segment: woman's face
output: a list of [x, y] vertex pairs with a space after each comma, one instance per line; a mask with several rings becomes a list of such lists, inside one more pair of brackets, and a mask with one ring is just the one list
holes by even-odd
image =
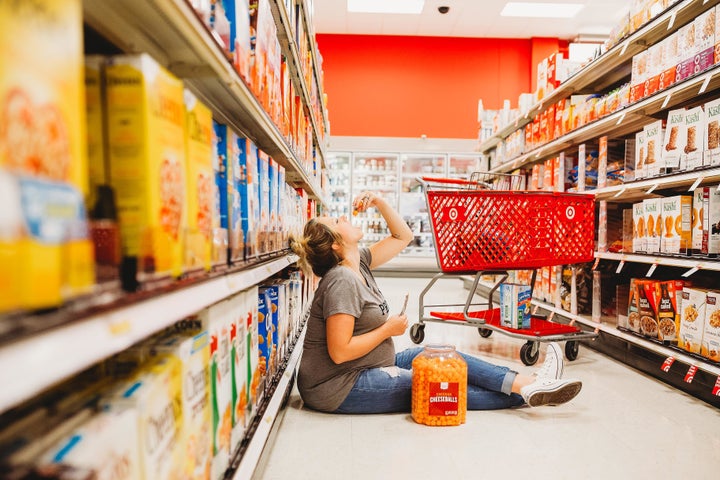
[[357, 244], [357, 243], [363, 236], [363, 232], [361, 228], [352, 225], [346, 216], [336, 217], [322, 216], [315, 219], [320, 223], [324, 224], [332, 230], [338, 233], [342, 237], [344, 242], [349, 245]]

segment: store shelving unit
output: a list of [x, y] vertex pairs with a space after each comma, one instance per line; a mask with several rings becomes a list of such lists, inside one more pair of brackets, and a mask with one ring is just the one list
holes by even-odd
[[[708, 69], [608, 115], [510, 159], [492, 163], [492, 172], [507, 173], [557, 155], [576, 154], [587, 143], [595, 142], [599, 137], [620, 138], [641, 130], [643, 126], [663, 116], [668, 110], [701, 103], [716, 93], [720, 94], [720, 64]], [[479, 146], [479, 151], [492, 157], [499, 143], [517, 130], [523, 128], [548, 107], [560, 100], [575, 94], [599, 93], [629, 77], [632, 56], [657, 42], [720, 2], [705, 0], [690, 0], [676, 3], [583, 68], [523, 115], [511, 122]], [[565, 318], [601, 333], [596, 345], [605, 352], [669, 383], [714, 404], [719, 402], [710, 393], [720, 371], [720, 366], [707, 359], [617, 328], [613, 322], [595, 321], [587, 315], [574, 315], [552, 304], [534, 299], [533, 304], [542, 311]], [[630, 203], [671, 191], [678, 194], [684, 191], [689, 193], [697, 187], [720, 183], [720, 167], [707, 167], [699, 169], [628, 182], [599, 189], [593, 192], [597, 201]], [[649, 265], [647, 276], [652, 275], [656, 267], [685, 270], [683, 277], [690, 277], [698, 272], [720, 272], [720, 259], [678, 255], [614, 253], [597, 251], [596, 262], [616, 262], [621, 270], [623, 264]], [[688, 365], [699, 369], [703, 378], [691, 385], [683, 378]], [[665, 371], [660, 368], [665, 358], [676, 360], [672, 371]]]

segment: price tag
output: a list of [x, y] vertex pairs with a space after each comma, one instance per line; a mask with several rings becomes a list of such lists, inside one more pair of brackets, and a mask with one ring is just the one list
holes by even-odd
[[109, 325], [108, 325], [111, 335], [115, 336], [119, 336], [127, 334], [131, 329], [131, 322], [127, 319], [122, 319], [118, 320], [114, 320], [110, 321]]
[[616, 270], [616, 273], [620, 273], [624, 266], [625, 262], [624, 260], [621, 260]]
[[622, 195], [627, 189], [627, 187], [623, 187], [621, 190], [616, 193], [613, 197], [614, 198], [622, 196]]
[[691, 365], [686, 374], [684, 378], [684, 380], [687, 384], [692, 383], [693, 380], [696, 373], [698, 369], [698, 367], [694, 365]]
[[650, 194], [651, 193], [657, 188], [659, 184], [656, 183], [651, 186], [651, 188], [646, 191], [646, 194]]
[[705, 178], [701, 176], [700, 175], [690, 187], [688, 190], [688, 191], [693, 192], [699, 185], [704, 179]]
[[698, 266], [696, 266], [682, 274], [682, 277], [686, 278], [698, 271], [701, 268]]
[[553, 312], [555, 311], [551, 312], [547, 319], [548, 321], [552, 321], [553, 317], [554, 319], [555, 312]]
[[706, 75], [700, 89], [698, 93], [698, 95], [703, 94], [707, 88], [712, 77], [712, 76], [713, 75], [710, 74]]
[[620, 125], [624, 120], [626, 115], [626, 111], [625, 113], [624, 111], [618, 120], [616, 124], [616, 125]]
[[630, 42], [626, 40], [623, 45], [620, 52], [620, 56], [623, 56], [625, 53], [628, 47], [629, 43]]
[[677, 10], [676, 10], [674, 11], [673, 11], [671, 16], [670, 19], [667, 29], [668, 30], [672, 29], [673, 26], [676, 18], [676, 14]]
[[715, 384], [712, 391], [712, 395], [716, 396], [720, 396], [720, 376], [718, 376], [716, 380]]
[[540, 148], [537, 154], [536, 153], [536, 158], [540, 157], [542, 153], [543, 149], [544, 148]]
[[661, 109], [665, 109], [667, 106], [671, 98], [672, 94], [672, 92], [669, 92], [666, 96], [662, 105]]
[[657, 263], [653, 263], [652, 265], [646, 274], [646, 277], [651, 277], [657, 267]]
[[661, 367], [661, 370], [667, 373], [669, 372], [672, 364], [674, 363], [675, 359], [673, 356], [670, 356], [666, 358]]

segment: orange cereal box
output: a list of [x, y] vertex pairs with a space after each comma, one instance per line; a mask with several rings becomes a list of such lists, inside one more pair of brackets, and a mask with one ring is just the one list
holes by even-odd
[[186, 186], [186, 164], [185, 123], [182, 81], [172, 75], [147, 54], [135, 55], [120, 55], [109, 58], [105, 73], [107, 104], [109, 159], [111, 183], [116, 193], [123, 248], [123, 255], [127, 270], [137, 272], [123, 279], [130, 285], [183, 274], [183, 231], [185, 220]]
[[87, 189], [85, 102], [83, 70], [82, 6], [80, 0], [39, 0], [31, 2], [0, 2], [0, 145], [0, 202], [2, 206], [0, 217], [0, 311], [41, 308], [56, 306], [69, 297], [88, 292], [94, 283], [94, 271], [92, 245], [89, 238], [84, 202]]

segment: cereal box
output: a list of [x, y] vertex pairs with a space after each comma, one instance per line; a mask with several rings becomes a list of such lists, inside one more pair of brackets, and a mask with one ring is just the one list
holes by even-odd
[[220, 124], [215, 124], [216, 131], [218, 136], [218, 152], [225, 165], [224, 178], [219, 179], [220, 196], [226, 196], [226, 213], [220, 217], [227, 220], [223, 226], [228, 230], [228, 259], [231, 263], [243, 260], [244, 250], [242, 224], [242, 215], [238, 187], [241, 183], [242, 170], [240, 164], [240, 137], [228, 126]]
[[15, 309], [31, 309], [58, 306], [64, 298], [88, 292], [94, 283], [92, 245], [89, 239], [84, 200], [88, 191], [85, 95], [83, 81], [82, 1], [77, 0], [40, 0], [36, 2], [0, 2], [0, 168], [0, 191], [2, 195], [2, 214], [0, 218], [0, 312]]
[[248, 413], [250, 419], [255, 416], [259, 404], [263, 397], [263, 393], [261, 381], [262, 375], [260, 371], [259, 352], [259, 288], [254, 286], [244, 292], [245, 300], [246, 332], [247, 385]]
[[720, 362], [720, 292], [716, 291], [708, 291], [706, 297], [706, 303], [705, 322], [701, 347], [701, 354], [713, 361]]
[[271, 252], [276, 251], [279, 247], [279, 232], [280, 228], [278, 222], [279, 213], [278, 176], [279, 174], [277, 161], [270, 157], [268, 157], [269, 188], [270, 221], [269, 228], [269, 249]]
[[720, 192], [716, 186], [711, 187], [702, 187], [703, 193], [703, 206], [702, 214], [703, 230], [702, 253], [710, 255], [716, 255], [720, 253]]
[[662, 156], [667, 173], [679, 169], [680, 165], [680, 158], [687, 143], [686, 112], [685, 108], [675, 110], [671, 110], [668, 114], [662, 152]]
[[635, 179], [640, 179], [645, 178], [647, 169], [645, 163], [647, 152], [645, 130], [635, 133]]
[[663, 72], [662, 63], [663, 47], [662, 43], [657, 43], [649, 47], [647, 51], [649, 56], [647, 65], [648, 71], [647, 77], [644, 83], [644, 96], [647, 97], [656, 93], [659, 89], [660, 77]]
[[272, 360], [274, 351], [273, 340], [273, 321], [272, 302], [270, 298], [270, 292], [267, 286], [260, 286], [258, 293], [258, 334], [259, 356], [259, 362], [261, 375], [267, 380], [267, 375], [273, 375], [274, 362]]
[[213, 129], [212, 112], [189, 91], [185, 90], [184, 96], [185, 104], [186, 138], [187, 160], [186, 168], [187, 188], [187, 222], [185, 238], [185, 265], [188, 270], [201, 269], [210, 270], [212, 263], [212, 218], [215, 199], [213, 189], [214, 181], [212, 139]]
[[661, 239], [661, 252], [666, 253], [686, 253], [691, 246], [692, 236], [692, 209], [693, 197], [689, 195], [679, 195], [681, 196], [666, 197], [662, 199], [662, 211], [663, 233]]
[[705, 124], [705, 114], [702, 107], [695, 107], [687, 111], [685, 115], [686, 141], [681, 158], [680, 167], [681, 170], [690, 170], [702, 166], [703, 162], [703, 157], [702, 153], [705, 142], [704, 136], [706, 127]]
[[664, 133], [663, 124], [660, 120], [644, 126], [645, 137], [646, 155], [644, 163], [646, 177], [652, 177], [657, 176], [664, 171], [665, 166], [662, 160], [662, 149]]
[[258, 183], [260, 219], [258, 231], [258, 253], [269, 253], [270, 221], [270, 195], [269, 158], [267, 154], [261, 150], [258, 150]]
[[530, 307], [531, 287], [527, 285], [504, 283], [500, 285], [500, 301], [501, 323], [504, 326], [516, 329], [523, 329], [530, 328]]
[[183, 84], [147, 54], [111, 56], [105, 68], [106, 78], [109, 158], [111, 182], [116, 194], [125, 264], [136, 266], [136, 276], [125, 281], [141, 283], [163, 277], [180, 275], [183, 271], [184, 253], [182, 245], [186, 210], [186, 156]]
[[241, 138], [239, 142], [240, 152], [240, 168], [242, 169], [241, 182], [239, 186], [241, 211], [242, 213], [242, 228], [245, 241], [245, 251], [244, 255], [246, 260], [254, 258], [258, 255], [258, 231], [260, 219], [259, 197], [258, 186], [258, 149], [250, 139], [246, 138]]
[[697, 16], [694, 21], [695, 31], [695, 47], [696, 51], [693, 66], [693, 73], [695, 74], [706, 70], [714, 64], [715, 36], [716, 14], [715, 9], [713, 8]]
[[646, 49], [634, 55], [632, 59], [631, 70], [630, 104], [640, 100], [644, 97], [645, 87], [645, 82], [648, 78], [648, 69], [649, 53]]
[[690, 287], [683, 287], [681, 311], [680, 330], [678, 340], [678, 346], [692, 353], [700, 353], [704, 329], [706, 305], [707, 290]]
[[233, 321], [230, 329], [232, 394], [231, 402], [232, 416], [232, 426], [230, 442], [230, 451], [234, 451], [240, 443], [249, 424], [248, 412], [247, 355], [246, 315], [247, 307], [245, 294], [241, 292], [228, 299], [232, 302]]
[[708, 166], [720, 166], [720, 99], [716, 99], [705, 104], [704, 108], [706, 120], [706, 128], [704, 134], [704, 154], [703, 165]]
[[696, 26], [694, 21], [678, 29], [679, 41], [679, 59], [676, 77], [677, 82], [684, 80], [695, 73], [695, 56], [697, 52], [696, 45], [696, 37], [695, 32]]
[[666, 281], [656, 282], [656, 298], [658, 298], [657, 317], [658, 329], [658, 339], [664, 342], [673, 343], [677, 343], [677, 335], [680, 325], [680, 310], [682, 302], [681, 296], [683, 287], [683, 281], [670, 280]]
[[[211, 186], [213, 192], [212, 227], [212, 262], [214, 267], [219, 267], [227, 265], [228, 238], [227, 229], [227, 197], [226, 192], [227, 188], [226, 171], [226, 157], [220, 153], [220, 139], [217, 129], [217, 124], [213, 121], [212, 138], [212, 154], [213, 182]], [[221, 195], [221, 191], [226, 193]]]
[[101, 185], [107, 185], [109, 182], [103, 126], [104, 121], [103, 82], [103, 67], [106, 57], [99, 55], [87, 55], [85, 59], [85, 92], [87, 147], [88, 182], [87, 208], [91, 211], [97, 200], [97, 188]]
[[643, 335], [652, 338], [658, 338], [658, 316], [659, 298], [656, 291], [656, 280], [644, 279], [642, 280], [636, 280], [639, 321], [639, 332]]
[[691, 221], [691, 248], [693, 254], [702, 254], [703, 234], [704, 226], [703, 228], [704, 214], [703, 202], [704, 188], [696, 188], [693, 193], [693, 199]]
[[662, 233], [663, 235], [662, 212], [662, 198], [643, 199], [643, 201], [646, 248], [646, 253], [655, 253], [660, 252]]
[[675, 82], [679, 51], [679, 36], [677, 30], [667, 37], [661, 42], [662, 48], [662, 71], [658, 86], [660, 90], [667, 88], [675, 83]]

